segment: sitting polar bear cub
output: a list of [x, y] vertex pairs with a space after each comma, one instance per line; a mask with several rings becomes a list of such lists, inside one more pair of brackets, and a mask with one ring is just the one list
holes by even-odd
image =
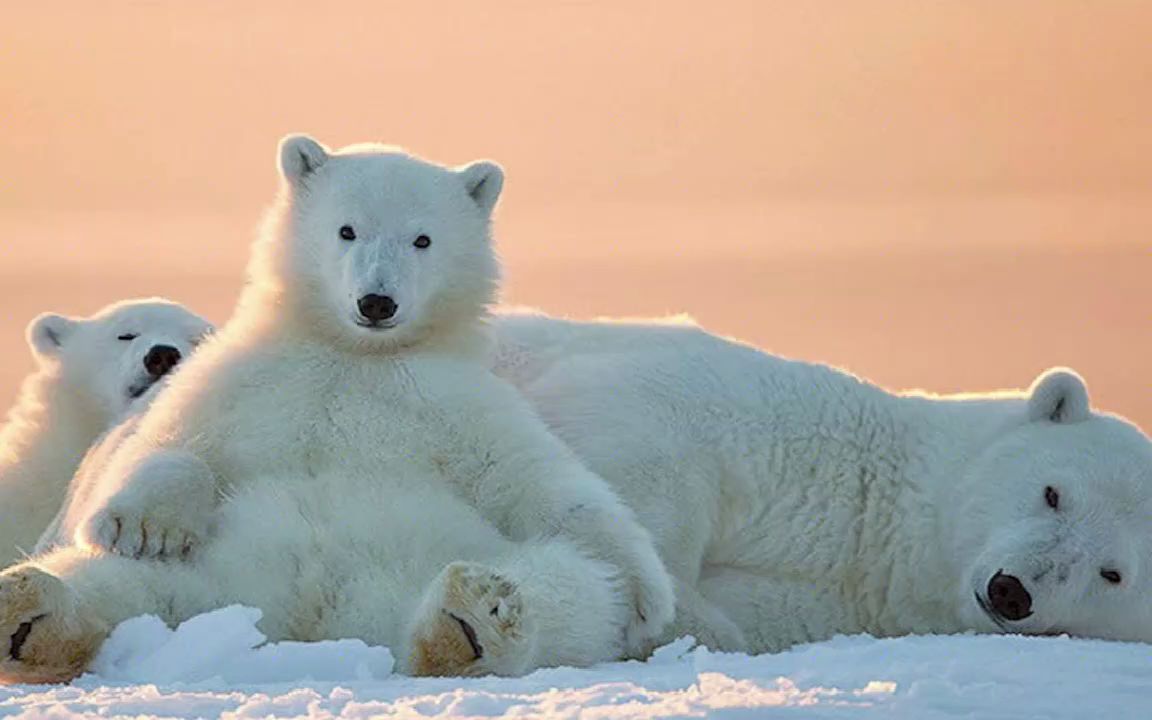
[[835, 369], [775, 357], [687, 326], [622, 323], [577, 323], [537, 316], [509, 315], [496, 320], [497, 372], [518, 385], [554, 431], [631, 505], [653, 535], [677, 586], [678, 611], [670, 636], [688, 633], [716, 648], [762, 652], [845, 633], [951, 633], [969, 630], [1152, 641], [1152, 442], [1133, 425], [1117, 417], [1092, 411], [1083, 381], [1073, 373], [1056, 369], [1041, 376], [1028, 392], [947, 398], [891, 394]]
[[212, 330], [210, 323], [178, 304], [157, 298], [116, 302], [88, 318], [75, 318], [49, 313], [40, 315], [28, 327], [27, 338], [38, 367], [23, 383], [18, 400], [0, 434], [0, 567], [6, 567], [31, 550], [61, 504], [73, 475], [85, 454], [101, 435], [129, 414], [147, 405], [158, 383]]
[[[65, 680], [83, 671], [114, 623], [148, 612], [173, 623], [224, 604], [243, 603], [263, 610], [262, 630], [274, 641], [355, 637], [392, 647], [403, 669], [414, 674], [518, 674], [540, 666], [605, 661], [646, 645], [675, 611], [671, 583], [649, 537], [626, 506], [548, 430], [514, 389], [488, 371], [484, 313], [497, 285], [497, 265], [488, 226], [504, 177], [499, 167], [485, 161], [450, 170], [380, 146], [355, 146], [333, 155], [308, 137], [293, 137], [281, 145], [283, 192], [254, 251], [246, 287], [234, 317], [181, 371], [106, 465], [97, 482], [109, 500], [81, 530], [89, 543], [117, 551], [108, 555], [73, 546], [50, 552], [0, 574], [0, 636], [10, 638], [10, 656], [0, 663], [0, 676], [10, 681]], [[195, 545], [190, 562], [146, 562], [122, 556], [181, 556]]]

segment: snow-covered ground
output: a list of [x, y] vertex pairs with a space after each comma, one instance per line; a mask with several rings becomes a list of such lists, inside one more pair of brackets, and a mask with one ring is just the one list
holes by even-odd
[[916, 637], [888, 640], [854, 637], [805, 646], [777, 655], [755, 657], [710, 653], [683, 640], [662, 649], [646, 663], [628, 662], [583, 669], [548, 669], [520, 679], [413, 679], [391, 674], [392, 659], [388, 651], [355, 641], [265, 644], [256, 626], [260, 612], [234, 606], [196, 618], [173, 631], [154, 618], [138, 618], [118, 627], [97, 662], [95, 672], [66, 687], [13, 687], [0, 689], [0, 714], [55, 718], [75, 716], [188, 718], [193, 717], [508, 717], [671, 718], [689, 717], [898, 718], [1152, 718], [1152, 646], [1054, 638], [986, 636]]

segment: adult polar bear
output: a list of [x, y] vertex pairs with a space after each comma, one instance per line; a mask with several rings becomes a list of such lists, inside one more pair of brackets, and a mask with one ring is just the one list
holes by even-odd
[[207, 321], [175, 302], [154, 298], [118, 301], [86, 318], [43, 313], [30, 323], [26, 334], [37, 368], [22, 384], [19, 397], [0, 435], [0, 567], [6, 567], [31, 550], [63, 501], [74, 473], [93, 442], [128, 415], [147, 405], [161, 381], [213, 328]]
[[82, 671], [114, 622], [150, 612], [174, 622], [221, 604], [242, 602], [263, 609], [262, 630], [273, 639], [359, 638], [391, 646], [406, 671], [421, 674], [516, 674], [538, 666], [606, 660], [647, 643], [672, 618], [672, 586], [649, 537], [626, 506], [547, 429], [513, 388], [489, 373], [483, 316], [496, 286], [497, 268], [488, 225], [502, 185], [502, 170], [486, 161], [451, 170], [378, 146], [358, 146], [333, 154], [306, 136], [281, 143], [282, 193], [269, 227], [255, 246], [247, 284], [233, 319], [189, 361], [117, 451], [97, 483], [107, 484], [108, 502], [87, 527], [90, 541], [129, 555], [176, 555], [214, 530], [188, 563], [141, 561], [73, 546], [50, 552], [0, 574], [0, 636], [11, 638], [0, 676], [10, 681], [63, 680]]
[[496, 320], [497, 372], [518, 385], [553, 429], [630, 504], [653, 535], [676, 584], [681, 611], [669, 634], [690, 633], [716, 648], [762, 652], [845, 633], [1061, 632], [1090, 637], [1152, 641], [1152, 442], [1125, 420], [1091, 411], [1085, 386], [1076, 374], [1057, 370], [1042, 375], [1028, 392], [948, 398], [893, 394], [831, 368], [774, 357], [683, 324], [579, 323], [528, 315], [506, 315]]

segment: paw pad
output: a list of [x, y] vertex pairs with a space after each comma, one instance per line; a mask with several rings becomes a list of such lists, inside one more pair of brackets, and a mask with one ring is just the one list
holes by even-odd
[[438, 612], [419, 626], [414, 635], [410, 665], [413, 674], [447, 676], [498, 674], [514, 674], [524, 660], [522, 652], [528, 633], [524, 625], [523, 602], [517, 586], [490, 568], [472, 563], [453, 563], [442, 573], [433, 592], [438, 593]]

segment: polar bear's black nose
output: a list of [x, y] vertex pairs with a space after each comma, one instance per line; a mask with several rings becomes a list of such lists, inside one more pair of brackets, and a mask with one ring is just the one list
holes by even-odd
[[357, 303], [360, 314], [366, 319], [375, 322], [391, 319], [395, 313], [398, 306], [390, 296], [373, 294], [369, 294], [360, 298]]
[[178, 364], [181, 358], [181, 353], [174, 347], [166, 345], [156, 345], [151, 348], [143, 359], [143, 363], [147, 372], [152, 376], [158, 378], [167, 374]]
[[1006, 575], [998, 571], [989, 582], [987, 592], [990, 605], [997, 614], [1008, 620], [1015, 621], [1024, 619], [1032, 614], [1031, 610], [1032, 598], [1020, 580], [1014, 576]]

